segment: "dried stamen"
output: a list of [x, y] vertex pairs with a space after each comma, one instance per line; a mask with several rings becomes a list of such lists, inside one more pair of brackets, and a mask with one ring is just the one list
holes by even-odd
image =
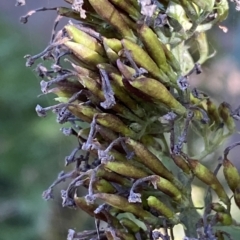
[[26, 66], [29, 67], [33, 65], [36, 59], [37, 59], [45, 55], [45, 54], [49, 54], [51, 50], [53, 50], [56, 46], [61, 45], [66, 41], [70, 40], [67, 38], [63, 38], [61, 39], [60, 40], [53, 43], [52, 43], [40, 53], [36, 55], [33, 56], [29, 55], [25, 55], [27, 56], [23, 57], [27, 59]]
[[109, 153], [114, 146], [117, 145], [122, 142], [125, 138], [124, 137], [120, 137], [116, 139], [104, 150], [98, 150], [98, 156], [102, 163], [106, 163], [107, 161], [111, 161], [113, 160], [113, 156], [110, 154]]
[[65, 158], [65, 166], [67, 166], [72, 163], [76, 161], [76, 157], [75, 157], [78, 151], [81, 150], [81, 147], [78, 147], [76, 148], [72, 151], [70, 155]]
[[[37, 12], [44, 11], [55, 10], [56, 12], [57, 8], [56, 7], [52, 8], [49, 8], [43, 7], [41, 8], [40, 8], [33, 10], [30, 11], [25, 15], [21, 17], [20, 18], [20, 22], [24, 24], [25, 24], [29, 21], [28, 20], [29, 17]], [[20, 2], [22, 1], [17, 1]]]
[[47, 82], [43, 80], [40, 82], [41, 90], [43, 93], [47, 93], [49, 87], [53, 84], [55, 84], [65, 80], [69, 77], [74, 76], [75, 76], [75, 73], [71, 73], [73, 72], [62, 75], [59, 76], [54, 79], [51, 79], [53, 80]]
[[109, 78], [106, 71], [102, 69], [99, 69], [101, 77], [102, 83], [102, 90], [104, 94], [105, 100], [105, 101], [100, 103], [101, 106], [106, 109], [112, 108], [116, 103], [114, 96], [114, 93], [111, 86]]
[[145, 182], [151, 181], [154, 186], [155, 189], [156, 187], [156, 176], [154, 175], [150, 176], [149, 176], [136, 180], [132, 186], [131, 190], [130, 188], [130, 193], [128, 199], [129, 202], [134, 202], [134, 203], [138, 202], [142, 202], [141, 198], [141, 194], [139, 193], [135, 193], [134, 191], [137, 187]]
[[185, 125], [181, 135], [178, 138], [178, 143], [175, 145], [174, 146], [173, 153], [178, 154], [181, 152], [183, 145], [183, 144], [187, 142], [187, 134], [191, 120], [192, 120], [194, 115], [193, 111], [189, 111], [187, 115], [187, 117], [185, 121]]
[[146, 73], [148, 73], [146, 69], [142, 68], [138, 68], [137, 64], [136, 64], [131, 55], [130, 51], [126, 49], [124, 49], [124, 53], [126, 58], [127, 58], [131, 65], [135, 70], [136, 72], [133, 76], [133, 78], [136, 78]]
[[91, 123], [90, 128], [90, 133], [89, 133], [87, 141], [83, 144], [82, 149], [82, 150], [86, 150], [86, 151], [91, 149], [94, 145], [93, 140], [97, 132], [96, 129], [97, 121], [96, 123], [96, 118], [94, 117]]

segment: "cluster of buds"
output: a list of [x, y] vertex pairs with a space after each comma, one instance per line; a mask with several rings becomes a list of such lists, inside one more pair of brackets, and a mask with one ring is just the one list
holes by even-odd
[[[62, 128], [63, 134], [75, 136], [78, 145], [65, 160], [65, 164], [74, 166], [72, 171], [60, 174], [55, 182], [42, 194], [46, 200], [53, 197], [52, 191], [55, 185], [67, 179], [71, 180], [68, 189], [62, 191], [63, 206], [80, 208], [99, 221], [106, 222], [106, 228], [81, 232], [69, 231], [68, 239], [170, 239], [174, 239], [174, 226], [181, 223], [188, 239], [223, 239], [226, 233], [212, 228], [216, 225], [232, 225], [230, 198], [216, 176], [217, 172], [212, 172], [199, 161], [216, 150], [229, 135], [236, 131], [234, 119], [239, 117], [238, 109], [234, 112], [226, 102], [217, 107], [209, 96], [197, 89], [191, 89], [187, 79], [192, 73], [201, 74], [201, 64], [215, 54], [210, 54], [205, 32], [218, 23], [226, 19], [229, 9], [227, 0], [158, 0], [65, 0], [70, 7], [42, 8], [30, 12], [20, 19], [24, 24], [34, 12], [56, 10], [58, 14], [49, 46], [41, 53], [34, 56], [27, 55], [27, 66], [32, 66], [38, 58], [53, 62], [50, 70], [40, 63], [35, 70], [42, 79], [40, 86], [43, 94], [53, 93], [57, 95], [58, 104], [44, 108], [38, 105], [36, 111], [40, 117], [45, 117], [49, 109], [57, 114], [57, 123], [71, 123], [71, 128]], [[196, 210], [192, 202], [191, 184], [194, 176], [199, 179], [209, 187], [208, 196], [213, 190], [219, 198], [219, 202], [206, 201], [204, 216], [196, 221], [189, 219]], [[223, 166], [225, 178], [234, 195], [235, 202], [240, 208], [240, 179], [238, 171], [224, 154]], [[186, 148], [189, 130], [198, 133], [204, 142], [204, 149], [198, 156], [189, 156]], [[73, 19], [62, 29], [56, 31], [59, 20], [64, 17]], [[79, 188], [88, 188], [87, 196], [79, 196]], [[193, 47], [195, 52], [193, 57], [191, 53]], [[159, 232], [160, 227], [165, 231]]]

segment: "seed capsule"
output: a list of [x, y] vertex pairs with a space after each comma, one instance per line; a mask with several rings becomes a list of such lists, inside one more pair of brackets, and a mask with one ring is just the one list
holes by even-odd
[[216, 218], [218, 222], [219, 221], [223, 226], [228, 226], [232, 225], [232, 219], [231, 215], [226, 213], [219, 212], [216, 214]]
[[220, 199], [222, 201], [227, 205], [229, 206], [230, 202], [230, 200], [225, 191], [223, 187], [219, 181], [213, 173], [207, 168], [203, 165], [197, 160], [192, 159], [188, 159], [189, 165], [192, 170], [196, 176], [198, 178], [202, 181], [207, 185], [211, 187], [216, 193]]
[[82, 104], [78, 104], [76, 105], [72, 105], [68, 106], [69, 111], [84, 121], [89, 122], [87, 123], [91, 123], [91, 122], [93, 118], [94, 114], [99, 113], [99, 111], [92, 107]]
[[189, 166], [182, 156], [176, 154], [172, 154], [171, 156], [177, 166], [182, 169], [183, 172], [187, 174], [191, 174], [191, 170]]
[[120, 222], [124, 227], [128, 229], [129, 233], [130, 232], [136, 233], [140, 231], [140, 227], [134, 222], [131, 220], [127, 218], [122, 218], [120, 221]]
[[239, 173], [237, 169], [231, 162], [231, 161], [226, 158], [223, 161], [223, 172], [226, 180], [228, 184], [233, 193], [238, 186], [239, 186], [240, 182], [240, 178]]
[[98, 14], [106, 21], [116, 28], [122, 36], [132, 40], [135, 41], [136, 37], [134, 35], [132, 31], [125, 22], [122, 18], [117, 9], [107, 0], [99, 0], [97, 1], [93, 0], [89, 0], [89, 2]]
[[130, 51], [132, 57], [135, 62], [141, 67], [147, 70], [151, 75], [164, 83], [169, 83], [169, 81], [166, 75], [161, 71], [153, 60], [140, 46], [130, 40], [124, 39], [120, 42], [122, 42], [123, 48], [129, 51]]
[[174, 55], [166, 46], [166, 45], [160, 42], [162, 46], [162, 48], [164, 51], [167, 61], [167, 62], [173, 69], [176, 73], [181, 74], [181, 69], [180, 64], [177, 60]]
[[141, 16], [140, 12], [138, 12], [138, 11], [132, 4], [127, 1], [117, 0], [110, 0], [110, 2], [111, 2], [117, 7], [121, 9], [127, 13], [129, 14], [129, 16], [136, 20]]
[[239, 186], [235, 189], [234, 194], [234, 198], [235, 202], [239, 209], [240, 209], [240, 186]]
[[231, 115], [230, 110], [227, 103], [224, 102], [219, 105], [218, 112], [220, 116], [223, 120], [223, 121], [226, 125], [228, 129], [230, 132], [234, 132], [234, 131], [236, 128], [235, 123]]
[[96, 39], [84, 32], [77, 28], [76, 26], [72, 25], [67, 25], [63, 28], [65, 28], [70, 38], [75, 42], [81, 44], [90, 49], [97, 52], [98, 53], [103, 56], [105, 55], [105, 52], [102, 46]]
[[135, 137], [136, 133], [135, 133], [124, 124], [119, 118], [112, 114], [105, 113], [101, 113], [96, 115], [96, 119], [97, 123], [110, 129], [114, 131], [115, 132], [122, 134], [124, 136], [126, 136]]
[[126, 177], [136, 179], [142, 178], [148, 176], [148, 174], [141, 169], [134, 166], [129, 162], [123, 161], [125, 162], [112, 161], [108, 161], [108, 162], [104, 164], [105, 169], [107, 169], [119, 174]]
[[[111, 83], [115, 96], [129, 108], [133, 112], [140, 117], [142, 117], [144, 113], [143, 113], [142, 109], [138, 106], [137, 102], [131, 98], [124, 88], [122, 88], [119, 84], [117, 80], [116, 82], [114, 78], [110, 78]], [[110, 64], [100, 64], [97, 66], [99, 69], [103, 69], [108, 73], [110, 74], [113, 73], [115, 69], [116, 74], [117, 73], [117, 69], [113, 68]]]
[[104, 214], [100, 212], [100, 213], [95, 214], [94, 212], [99, 206], [96, 204], [88, 204], [86, 201], [85, 197], [79, 197], [75, 196], [74, 199], [75, 203], [77, 206], [78, 207], [89, 214], [91, 216], [97, 218], [95, 219], [99, 219], [105, 222], [107, 222], [107, 220]]
[[218, 112], [218, 111], [214, 103], [209, 99], [207, 99], [207, 110], [208, 116], [210, 119], [212, 124], [213, 123], [216, 125], [214, 126], [219, 126], [220, 122], [220, 118]]
[[75, 65], [74, 63], [71, 63], [72, 66], [79, 76], [82, 76], [89, 77], [96, 80], [99, 84], [100, 83], [100, 79], [99, 74], [94, 71], [91, 70], [87, 68], [85, 68], [79, 65]]
[[90, 128], [85, 128], [81, 129], [78, 133], [78, 138], [79, 138], [83, 140], [87, 140], [88, 138], [88, 136], [90, 132]]
[[107, 59], [103, 57], [98, 53], [97, 52], [92, 50], [81, 44], [69, 41], [65, 42], [64, 45], [70, 49], [74, 54], [75, 56], [85, 63], [91, 65], [92, 67], [96, 67], [97, 64], [102, 63], [108, 62], [108, 59]]
[[116, 133], [105, 127], [99, 125], [97, 126], [96, 127], [97, 132], [101, 135], [104, 140], [110, 143], [111, 142], [115, 140], [118, 136]]
[[169, 196], [173, 199], [173, 201], [180, 203], [183, 203], [183, 198], [182, 194], [178, 188], [171, 182], [161, 177], [157, 176], [156, 175], [155, 181], [157, 189], [158, 189], [164, 193]]
[[93, 184], [93, 189], [99, 192], [108, 193], [115, 193], [116, 191], [116, 190], [107, 180], [103, 179], [98, 179], [100, 180], [96, 180]]
[[98, 193], [93, 195], [97, 198], [102, 200], [106, 203], [112, 206], [125, 212], [129, 212], [133, 214], [141, 219], [148, 224], [155, 226], [159, 221], [160, 220], [149, 212], [144, 210], [143, 209], [140, 204], [129, 203], [127, 199], [121, 196], [114, 194]]
[[[85, 87], [89, 89], [93, 95], [95, 95], [100, 101], [104, 101], [106, 100], [103, 92], [100, 87], [100, 84], [99, 84], [93, 79], [92, 78], [79, 75], [78, 76], [79, 82]], [[113, 102], [107, 101], [105, 105], [104, 104], [104, 108], [108, 109], [110, 108], [116, 112], [124, 116], [125, 118], [139, 122], [141, 122], [141, 119], [139, 118], [134, 114], [127, 108], [122, 104]]]
[[177, 217], [175, 217], [175, 213], [170, 209], [162, 202], [160, 200], [153, 196], [151, 196], [147, 198], [147, 202], [149, 206], [150, 207], [154, 209], [158, 212], [160, 216], [164, 216], [165, 217], [169, 220], [171, 220], [176, 223], [177, 221], [178, 223]]
[[146, 25], [144, 24], [139, 30], [140, 36], [150, 56], [161, 70], [168, 75], [171, 81], [176, 82], [176, 79], [177, 77], [173, 72], [171, 68], [167, 63], [167, 62], [164, 50], [163, 51], [162, 45], [159, 40], [155, 33]]
[[104, 168], [104, 165], [102, 165], [97, 171], [97, 175], [95, 176], [103, 178], [108, 181], [117, 183], [123, 186], [130, 187], [131, 185], [131, 181], [124, 177], [123, 177], [120, 175], [114, 172], [108, 171]]
[[126, 23], [129, 27], [131, 29], [134, 31], [138, 30], [137, 29], [137, 25], [135, 21], [131, 19], [128, 15], [123, 12], [119, 12], [121, 17], [122, 17], [122, 18]]
[[144, 25], [141, 26], [139, 30], [140, 36], [150, 56], [151, 56], [158, 66], [160, 68], [163, 66], [167, 65], [166, 57], [164, 51], [160, 42], [157, 36], [148, 26], [144, 24]]
[[115, 64], [117, 60], [119, 57], [117, 53], [110, 48], [107, 44], [103, 42], [105, 51], [107, 56], [112, 64]]
[[154, 79], [150, 78], [149, 78], [140, 77], [128, 82], [130, 83], [129, 84], [135, 88], [136, 88], [154, 100], [152, 101], [158, 101], [165, 104], [166, 106], [175, 112], [180, 115], [185, 115], [186, 113], [186, 108], [179, 102], [175, 99], [163, 84], [158, 81]]
[[212, 203], [211, 205], [211, 209], [217, 212], [222, 212], [223, 213], [227, 212], [227, 210], [222, 204], [218, 203]]
[[136, 71], [132, 68], [131, 68], [123, 63], [119, 58], [116, 62], [118, 69], [123, 76], [124, 78], [128, 79], [132, 79], [133, 77], [136, 73]]
[[152, 153], [142, 144], [130, 138], [128, 138], [124, 141], [134, 150], [134, 152], [138, 158], [137, 159], [151, 170], [158, 175], [163, 177], [169, 180], [169, 181], [173, 181], [175, 179], [173, 174], [168, 170], [156, 156]]
[[122, 46], [121, 41], [115, 38], [108, 38], [102, 37], [103, 43], [105, 50], [109, 48], [116, 53], [117, 57], [118, 55], [118, 53], [121, 49], [122, 51]]

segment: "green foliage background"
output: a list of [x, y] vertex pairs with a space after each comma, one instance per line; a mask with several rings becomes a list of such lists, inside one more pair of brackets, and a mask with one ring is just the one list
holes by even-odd
[[[67, 228], [75, 228], [80, 231], [90, 225], [85, 220], [87, 215], [81, 214], [77, 211], [61, 208], [61, 201], [58, 189], [55, 190], [56, 199], [50, 204], [41, 199], [41, 193], [48, 187], [64, 167], [64, 159], [76, 145], [73, 139], [64, 137], [59, 130], [61, 126], [56, 123], [53, 115], [49, 114], [48, 118], [42, 119], [38, 118], [34, 110], [37, 104], [44, 106], [50, 105], [53, 97], [49, 96], [36, 97], [40, 94], [39, 80], [33, 70], [25, 67], [24, 55], [38, 53], [47, 45], [50, 35], [55, 13], [39, 13], [31, 18], [27, 25], [21, 25], [17, 19], [33, 8], [44, 6], [53, 6], [62, 1], [28, 1], [26, 6], [19, 8], [14, 7], [15, 1], [1, 0], [0, 5], [0, 80], [1, 84], [0, 91], [0, 152], [1, 156], [0, 161], [0, 240], [10, 239], [27, 240], [45, 239], [49, 240], [58, 239], [66, 239]], [[211, 34], [210, 43], [219, 52], [214, 59], [207, 62], [209, 70], [214, 63], [225, 57], [232, 58], [236, 65], [240, 70], [240, 36], [239, 13], [232, 11], [228, 20], [222, 24], [229, 28], [229, 33], [225, 34], [216, 27]], [[239, 95], [232, 96], [230, 92], [217, 92], [213, 89], [206, 89], [210, 93], [214, 93], [216, 98], [228, 101], [236, 106], [240, 104]], [[239, 140], [239, 135], [233, 138]], [[236, 86], [240, 89], [240, 83]]]

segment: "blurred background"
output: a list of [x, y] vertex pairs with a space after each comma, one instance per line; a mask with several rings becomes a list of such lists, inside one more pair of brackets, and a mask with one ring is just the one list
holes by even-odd
[[[80, 231], [87, 228], [94, 228], [94, 222], [86, 219], [86, 215], [78, 211], [61, 207], [60, 189], [65, 188], [63, 183], [59, 189], [55, 188], [55, 200], [48, 202], [44, 201], [41, 196], [42, 192], [53, 182], [59, 172], [64, 169], [64, 159], [77, 144], [71, 137], [65, 137], [59, 130], [61, 126], [57, 124], [52, 113], [45, 118], [38, 118], [34, 110], [36, 105], [47, 106], [53, 102], [52, 95], [37, 97], [40, 93], [39, 80], [32, 68], [26, 68], [23, 56], [27, 54], [33, 55], [43, 50], [50, 40], [51, 31], [56, 14], [51, 12], [38, 13], [32, 16], [26, 26], [20, 23], [19, 18], [30, 10], [40, 7], [51, 7], [60, 5], [64, 6], [64, 1], [56, 0], [28, 1], [24, 7], [15, 7], [15, 1], [1, 0], [0, 5], [0, 104], [1, 113], [0, 124], [0, 240], [12, 239], [25, 240], [61, 240], [66, 239], [68, 229], [71, 228]], [[217, 25], [209, 34], [209, 40], [210, 52], [217, 51], [216, 56], [205, 63], [203, 73], [198, 76], [191, 76], [190, 81], [191, 85], [199, 88], [213, 96], [216, 102], [220, 101], [226, 101], [234, 107], [240, 106], [240, 13], [235, 11], [232, 5], [228, 20], [221, 23], [229, 29], [225, 34]], [[230, 153], [231, 160], [240, 167], [238, 148]], [[240, 141], [240, 136], [236, 133], [229, 141]], [[240, 215], [240, 210], [236, 210], [236, 217]], [[240, 239], [240, 235], [235, 234], [236, 239]]]

